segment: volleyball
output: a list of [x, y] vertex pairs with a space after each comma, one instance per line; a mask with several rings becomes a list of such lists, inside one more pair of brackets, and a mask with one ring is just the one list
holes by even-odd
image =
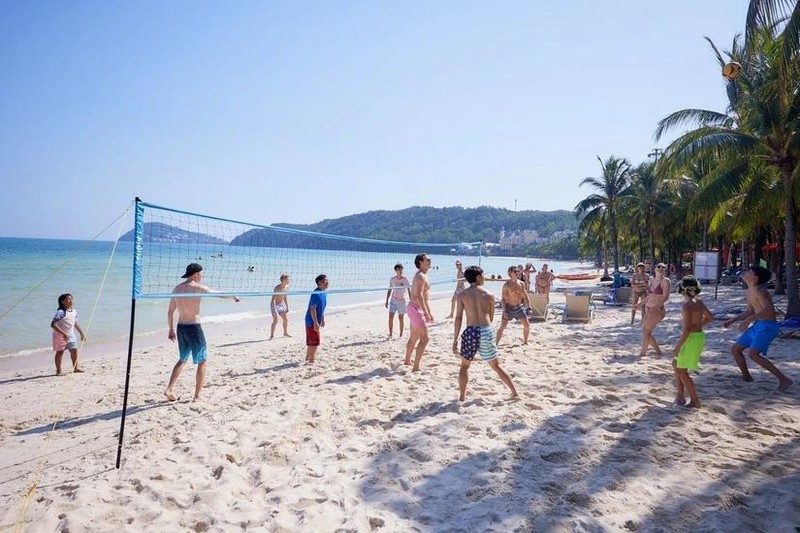
[[724, 78], [729, 79], [733, 79], [739, 75], [742, 69], [741, 65], [737, 62], [729, 62], [722, 67], [722, 74]]

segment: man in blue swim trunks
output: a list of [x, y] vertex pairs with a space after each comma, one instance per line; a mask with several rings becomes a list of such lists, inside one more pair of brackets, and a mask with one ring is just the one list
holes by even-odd
[[[483, 270], [477, 266], [470, 266], [464, 272], [465, 279], [470, 284], [468, 288], [457, 295], [457, 306], [455, 315], [454, 338], [452, 347], [453, 353], [462, 357], [459, 375], [460, 402], [465, 400], [469, 366], [474, 359], [476, 354], [480, 354], [481, 360], [488, 363], [491, 368], [496, 372], [502, 381], [511, 391], [511, 399], [517, 399], [518, 395], [513, 383], [510, 378], [499, 365], [494, 337], [491, 326], [494, 316], [494, 295], [484, 289], [483, 285], [484, 281]], [[467, 328], [461, 333], [463, 313], [466, 313]], [[459, 333], [461, 340], [461, 349], [458, 348]]]
[[[179, 360], [173, 368], [168, 386], [164, 394], [169, 402], [179, 399], [175, 393], [174, 388], [190, 355], [197, 367], [194, 401], [199, 401], [206, 374], [206, 363], [207, 351], [206, 340], [200, 322], [200, 309], [201, 297], [195, 297], [177, 296], [194, 293], [210, 293], [217, 292], [200, 283], [203, 267], [196, 263], [191, 263], [186, 268], [186, 273], [181, 277], [186, 280], [174, 288], [173, 293], [176, 297], [171, 298], [168, 310], [168, 338], [172, 341], [177, 340], [179, 348]], [[179, 316], [176, 333], [174, 326], [174, 314], [177, 309]], [[238, 296], [233, 296], [234, 301], [239, 302]]]
[[779, 332], [774, 305], [771, 296], [764, 286], [771, 278], [771, 272], [765, 268], [758, 266], [753, 266], [743, 274], [742, 279], [748, 286], [746, 294], [747, 308], [744, 312], [724, 322], [722, 326], [727, 327], [738, 321], [742, 321], [738, 329], [743, 332], [731, 349], [732, 354], [742, 374], [743, 380], [747, 382], [753, 381], [748, 368], [744, 353], [747, 348], [747, 354], [753, 361], [773, 374], [779, 379], [778, 391], [786, 391], [794, 382], [781, 372], [766, 356], [769, 345]]

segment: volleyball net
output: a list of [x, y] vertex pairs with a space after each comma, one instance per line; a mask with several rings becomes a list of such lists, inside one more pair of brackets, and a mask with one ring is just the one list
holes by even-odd
[[329, 293], [386, 291], [396, 263], [403, 264], [407, 272], [414, 272], [414, 257], [422, 252], [431, 257], [433, 266], [427, 275], [432, 285], [452, 284], [455, 280], [454, 258], [472, 258], [479, 265], [483, 249], [480, 242], [462, 243], [426, 243], [380, 240], [322, 233], [281, 226], [255, 224], [194, 213], [147, 203], [136, 199], [134, 229], [120, 238], [124, 241], [134, 241], [133, 274], [133, 299], [160, 299], [172, 297], [172, 291], [191, 262], [202, 265], [204, 283], [216, 291], [212, 296], [271, 296], [283, 273], [291, 277], [291, 290], [281, 293], [289, 295], [309, 294], [316, 286], [313, 278], [324, 273], [331, 282]]

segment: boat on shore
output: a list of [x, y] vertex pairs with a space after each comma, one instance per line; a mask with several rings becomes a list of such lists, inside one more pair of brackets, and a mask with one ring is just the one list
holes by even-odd
[[597, 279], [601, 275], [593, 273], [585, 272], [586, 273], [564, 274], [560, 274], [556, 276], [558, 279], [566, 281], [587, 281]]

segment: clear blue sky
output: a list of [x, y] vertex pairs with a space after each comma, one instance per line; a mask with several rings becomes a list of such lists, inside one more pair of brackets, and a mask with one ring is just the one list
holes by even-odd
[[592, 191], [578, 186], [582, 178], [601, 174], [597, 157], [620, 156], [639, 164], [656, 145], [652, 137], [658, 119], [686, 107], [725, 109], [724, 81], [704, 35], [726, 50], [744, 26], [747, 0], [674, 0], [666, 3], [634, 0], [551, 2], [517, 1], [291, 2], [143, 1], [129, 2], [4, 2], [0, 23], [0, 177], [0, 236], [90, 238], [123, 211], [136, 195], [152, 203], [256, 223], [308, 223], [376, 209], [400, 209], [415, 205], [472, 207], [482, 205], [537, 210], [571, 209]]

